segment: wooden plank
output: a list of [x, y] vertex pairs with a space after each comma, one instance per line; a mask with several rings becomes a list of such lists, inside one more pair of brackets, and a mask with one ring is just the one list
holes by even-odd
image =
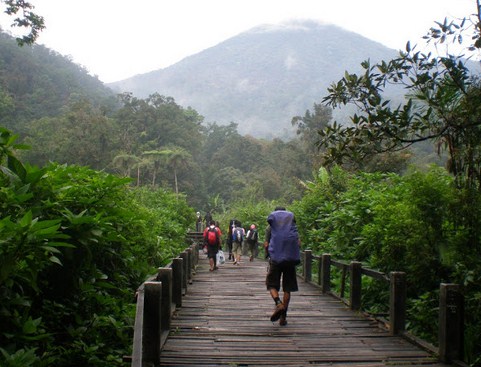
[[378, 328], [378, 323], [349, 310], [340, 300], [325, 294], [313, 284], [299, 281], [299, 292], [293, 293], [288, 312], [288, 326], [283, 326], [269, 321], [274, 304], [265, 286], [266, 263], [258, 258], [254, 262], [244, 261], [238, 267], [227, 261], [218, 271], [210, 272], [206, 256], [201, 253], [193, 282], [182, 301], [182, 307], [176, 310], [171, 321], [171, 332], [161, 351], [160, 366], [309, 366], [316, 365], [377, 367], [382, 366], [444, 366], [427, 352], [411, 344], [402, 337], [389, 335], [388, 331]]

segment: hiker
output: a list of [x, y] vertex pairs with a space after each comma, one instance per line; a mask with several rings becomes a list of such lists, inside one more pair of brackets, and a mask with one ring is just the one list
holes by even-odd
[[247, 244], [249, 255], [250, 253], [249, 261], [253, 261], [256, 256], [257, 258], [258, 238], [258, 232], [255, 224], [251, 224], [251, 225], [249, 229], [246, 234], [245, 241]]
[[232, 234], [233, 230], [235, 227], [235, 219], [231, 219], [229, 222], [228, 231], [228, 233], [226, 237], [227, 251], [228, 249], [229, 255], [228, 260], [232, 260], [233, 261], [235, 260], [233, 252], [233, 247]]
[[215, 221], [211, 220], [208, 227], [204, 231], [203, 235], [204, 239], [204, 243], [207, 249], [207, 256], [209, 259], [210, 271], [218, 270], [217, 263], [217, 255], [221, 242], [221, 238], [222, 234], [220, 228], [216, 227]]
[[240, 265], [240, 262], [242, 254], [242, 248], [243, 242], [245, 235], [245, 231], [240, 221], [236, 220], [234, 226], [232, 233], [233, 250], [234, 260], [233, 265]]
[[196, 232], [202, 232], [202, 217], [200, 212], [197, 212], [196, 215]]
[[204, 218], [205, 223], [205, 227], [207, 227], [211, 224], [210, 223], [213, 219], [212, 215], [210, 211], [207, 211]]
[[[268, 215], [267, 221], [269, 225], [266, 230], [264, 246], [268, 251], [269, 255], [269, 270], [266, 279], [266, 287], [275, 303], [275, 309], [270, 319], [273, 323], [278, 320], [281, 326], [287, 325], [287, 312], [292, 292], [298, 291], [298, 287], [296, 273], [296, 267], [300, 262], [300, 242], [293, 212], [288, 211], [283, 207], [276, 207], [274, 211]], [[281, 277], [282, 279], [283, 301], [280, 300], [279, 292], [281, 287]]]

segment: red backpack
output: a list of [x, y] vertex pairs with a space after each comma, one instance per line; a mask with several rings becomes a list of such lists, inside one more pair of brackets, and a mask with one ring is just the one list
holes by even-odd
[[218, 244], [219, 240], [219, 235], [217, 229], [213, 226], [212, 226], [207, 230], [204, 240], [205, 238], [205, 243], [209, 244], [210, 245], [214, 245]]

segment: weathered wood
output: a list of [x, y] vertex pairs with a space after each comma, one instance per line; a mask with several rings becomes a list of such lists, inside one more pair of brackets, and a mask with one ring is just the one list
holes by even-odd
[[351, 262], [350, 267], [350, 306], [351, 310], [359, 311], [361, 308], [362, 280], [361, 277], [362, 277], [361, 270], [363, 265], [359, 262]]
[[460, 290], [460, 286], [456, 284], [450, 284], [442, 283], [440, 286], [440, 302], [439, 325], [439, 353], [440, 357], [443, 362], [450, 362], [456, 360], [461, 360], [463, 355], [463, 337], [464, 333], [463, 329], [464, 309], [464, 298]]
[[179, 256], [183, 261], [182, 262], [183, 267], [182, 274], [182, 284], [183, 292], [186, 293], [187, 293], [188, 280], [188, 274], [187, 274], [189, 270], [188, 271], [189, 264], [188, 259], [188, 255], [187, 251], [184, 251], [180, 253]]
[[331, 264], [331, 255], [329, 254], [324, 254], [323, 253], [321, 263], [322, 261], [321, 270], [322, 268], [321, 283], [321, 289], [323, 293], [327, 293], [330, 292], [330, 282], [331, 274], [330, 276]]
[[305, 250], [303, 253], [304, 258], [303, 265], [303, 273], [304, 281], [309, 283], [312, 279], [312, 251], [310, 250]]
[[[160, 357], [161, 337], [161, 310], [162, 288], [162, 284], [159, 282], [144, 282], [143, 310], [142, 345], [143, 354], [142, 361], [140, 366], [149, 366], [158, 361]], [[136, 357], [134, 360], [138, 360]]]
[[403, 272], [390, 272], [390, 305], [389, 309], [390, 317], [390, 334], [395, 335], [401, 333], [405, 330], [406, 316], [406, 294], [407, 290], [406, 283], [406, 274]]
[[143, 346], [144, 336], [143, 332], [144, 320], [144, 284], [137, 290], [136, 297], [136, 313], [134, 325], [133, 345], [131, 367], [142, 367], [143, 353]]
[[183, 285], [183, 259], [179, 257], [173, 259], [172, 264], [172, 271], [173, 275], [172, 286], [172, 295], [173, 301], [177, 307], [182, 307]]
[[171, 321], [171, 332], [161, 351], [160, 366], [307, 366], [316, 365], [351, 366], [442, 366], [431, 354], [411, 344], [400, 336], [391, 336], [388, 331], [378, 328], [377, 323], [349, 310], [343, 303], [324, 293], [321, 288], [307, 282], [299, 282], [299, 292], [293, 293], [288, 312], [288, 325], [284, 326], [268, 321], [275, 305], [265, 287], [266, 263], [258, 258], [252, 262], [242, 261], [240, 267], [229, 263], [219, 266], [219, 270], [210, 273], [207, 259], [201, 255], [193, 284], [183, 299], [181, 309], [176, 310]]
[[385, 273], [384, 273], [367, 268], [362, 267], [361, 273], [375, 279], [388, 282], [390, 281], [389, 277], [387, 277]]
[[170, 330], [170, 325], [172, 310], [172, 280], [173, 280], [171, 268], [158, 268], [157, 280], [161, 282], [162, 284], [161, 312], [161, 322], [162, 330]]
[[185, 250], [187, 254], [187, 264], [186, 268], [187, 274], [187, 281], [190, 285], [192, 282], [192, 275], [193, 275], [192, 271], [194, 266], [193, 257], [193, 252], [192, 248], [188, 248]]

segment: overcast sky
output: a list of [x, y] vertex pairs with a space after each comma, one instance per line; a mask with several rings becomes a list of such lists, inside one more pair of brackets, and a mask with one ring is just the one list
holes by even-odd
[[[259, 25], [280, 23], [294, 19], [312, 19], [337, 25], [395, 49], [403, 49], [408, 39], [412, 43], [421, 43], [420, 39], [436, 21], [441, 21], [446, 17], [464, 17], [476, 12], [476, 0], [267, 0], [78, 0], [29, 0], [35, 7], [35, 12], [45, 17], [46, 27], [37, 42], [71, 58], [74, 62], [82, 65], [104, 82], [118, 81], [132, 76], [167, 67], [185, 58]], [[1, 15], [0, 24], [5, 30], [11, 21]]]

